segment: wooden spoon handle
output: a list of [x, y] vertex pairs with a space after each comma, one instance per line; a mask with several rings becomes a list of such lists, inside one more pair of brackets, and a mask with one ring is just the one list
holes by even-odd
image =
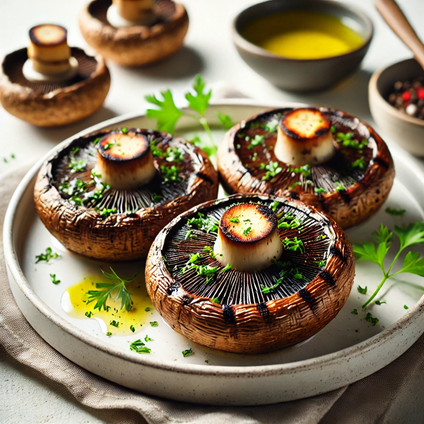
[[377, 0], [375, 2], [377, 9], [390, 27], [395, 33], [409, 48], [414, 54], [415, 58], [424, 69], [424, 46], [413, 29], [405, 16], [395, 1], [396, 0]]

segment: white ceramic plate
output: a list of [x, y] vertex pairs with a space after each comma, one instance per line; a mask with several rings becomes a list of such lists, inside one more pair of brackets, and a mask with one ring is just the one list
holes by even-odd
[[[193, 343], [171, 330], [154, 310], [147, 316], [141, 332], [127, 336], [106, 336], [96, 320], [71, 318], [61, 307], [61, 298], [65, 290], [89, 275], [100, 274], [99, 265], [106, 269], [108, 264], [90, 260], [69, 252], [44, 228], [35, 211], [32, 195], [35, 176], [41, 163], [76, 137], [106, 127], [154, 127], [154, 123], [142, 115], [131, 115], [113, 119], [95, 126], [61, 143], [47, 155], [26, 175], [13, 196], [5, 219], [4, 236], [5, 255], [11, 287], [18, 305], [29, 322], [46, 341], [66, 357], [88, 370], [105, 378], [145, 393], [183, 401], [213, 404], [242, 405], [266, 404], [308, 397], [329, 391], [363, 378], [382, 368], [406, 351], [424, 331], [424, 302], [419, 277], [405, 274], [402, 281], [388, 281], [379, 296], [386, 304], [372, 306], [368, 311], [380, 321], [374, 326], [365, 320], [366, 313], [361, 311], [361, 305], [367, 298], [356, 290], [358, 284], [372, 292], [381, 280], [380, 270], [373, 263], [361, 262], [357, 263], [355, 284], [346, 305], [335, 319], [313, 338], [295, 347], [268, 354], [249, 356], [218, 352]], [[413, 164], [409, 155], [394, 146], [392, 150], [397, 172], [396, 181], [386, 205], [369, 221], [346, 232], [352, 242], [363, 242], [369, 240], [372, 233], [382, 222], [390, 227], [424, 219], [424, 177], [420, 169]], [[270, 108], [289, 105], [260, 105], [245, 101], [232, 100], [215, 105], [209, 109], [209, 121], [214, 122], [218, 111], [229, 114], [235, 122]], [[129, 350], [129, 343], [147, 335], [155, 340], [147, 344], [153, 351], [149, 354], [138, 354]], [[137, 271], [139, 276], [143, 275], [145, 265], [141, 262], [115, 265], [117, 272], [127, 276]], [[35, 263], [35, 256], [45, 251], [49, 245], [62, 256], [47, 263]], [[177, 134], [192, 137], [198, 131], [189, 120], [182, 120]], [[394, 217], [384, 212], [386, 206], [407, 209], [404, 217]], [[58, 285], [52, 284], [49, 274], [56, 274], [61, 281]], [[182, 351], [191, 347], [195, 355], [183, 357]], [[149, 321], [159, 321], [159, 327], [150, 327]], [[215, 131], [215, 135], [219, 140], [224, 131]], [[358, 316], [350, 313], [357, 308]]]

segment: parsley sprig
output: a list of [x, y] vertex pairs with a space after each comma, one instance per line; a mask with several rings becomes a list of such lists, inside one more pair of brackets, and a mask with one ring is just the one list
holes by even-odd
[[124, 279], [118, 276], [114, 270], [110, 266], [110, 274], [102, 269], [101, 270], [102, 274], [112, 282], [110, 283], [96, 283], [96, 288], [105, 290], [91, 290], [86, 293], [85, 299], [87, 304], [96, 301], [94, 309], [99, 309], [100, 312], [102, 308], [106, 311], [108, 310], [107, 302], [108, 298], [114, 298], [114, 300], [121, 299], [121, 310], [125, 308], [129, 312], [132, 306], [131, 295], [127, 289], [126, 285], [130, 283], [135, 279], [136, 275], [128, 279]]
[[[404, 228], [396, 226], [393, 232], [386, 226], [380, 225], [380, 229], [372, 233], [373, 240], [364, 244], [353, 244], [356, 260], [369, 260], [377, 264], [380, 268], [383, 274], [383, 278], [377, 288], [367, 301], [362, 306], [363, 310], [371, 303], [387, 280], [402, 273], [409, 273], [418, 275], [424, 278], [424, 257], [420, 257], [420, 253], [408, 251], [404, 259], [402, 267], [397, 272], [391, 272], [403, 251], [410, 246], [418, 244], [424, 244], [424, 222], [415, 222]], [[397, 236], [400, 242], [399, 248], [393, 260], [387, 269], [384, 263], [385, 258], [391, 247], [391, 243], [393, 234]]]
[[[146, 113], [147, 117], [157, 120], [157, 129], [174, 134], [176, 124], [182, 116], [190, 117], [200, 124], [208, 136], [209, 142], [201, 144], [198, 137], [195, 144], [200, 146], [211, 155], [217, 154], [217, 145], [214, 140], [210, 127], [206, 118], [205, 113], [209, 106], [209, 102], [212, 94], [212, 90], [205, 91], [206, 83], [201, 75], [197, 75], [194, 80], [192, 86], [193, 92], [187, 92], [185, 95], [190, 112], [186, 112], [177, 107], [175, 104], [172, 92], [169, 90], [160, 93], [160, 97], [153, 95], [148, 95], [145, 97], [148, 102], [158, 107], [157, 109], [148, 109]], [[218, 117], [224, 128], [229, 128], [234, 125], [231, 119], [228, 115], [222, 113], [218, 113]]]

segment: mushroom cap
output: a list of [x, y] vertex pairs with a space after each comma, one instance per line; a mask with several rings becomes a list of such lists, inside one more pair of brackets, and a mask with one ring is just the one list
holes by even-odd
[[110, 84], [110, 73], [103, 60], [100, 56], [94, 57], [88, 56], [83, 50], [73, 47], [70, 54], [78, 60], [78, 74], [69, 81], [59, 82], [48, 82], [44, 81], [34, 82], [27, 80], [23, 74], [22, 69], [28, 57], [26, 48], [18, 50], [5, 56], [2, 62], [0, 78], [0, 101], [5, 109], [11, 114], [36, 126], [48, 127], [61, 126], [79, 121], [91, 115], [101, 107], [109, 90]]
[[[334, 318], [344, 305], [350, 293], [354, 276], [354, 257], [352, 247], [341, 227], [331, 218], [296, 200], [251, 194], [253, 195], [236, 195], [197, 206], [174, 219], [159, 233], [151, 247], [147, 258], [145, 275], [147, 290], [154, 306], [173, 329], [193, 341], [209, 347], [230, 352], [254, 354], [268, 352], [297, 344], [307, 339], [319, 331]], [[280, 220], [289, 221], [289, 214], [297, 219], [304, 228], [299, 231], [299, 227], [284, 229], [280, 226], [279, 233], [284, 245], [286, 240], [301, 240], [304, 247], [296, 251], [286, 248], [279, 262], [264, 270], [250, 273], [233, 270], [224, 271], [222, 265], [214, 258], [207, 254], [202, 255], [199, 264], [218, 268], [215, 279], [209, 281], [188, 266], [188, 257], [195, 252], [210, 251], [216, 238], [214, 231], [194, 230], [188, 220], [198, 216], [198, 211], [217, 222], [228, 207], [239, 202], [260, 202], [275, 210]], [[286, 266], [290, 267], [283, 282], [273, 289], [272, 286]], [[195, 237], [186, 237], [190, 229]]]
[[167, 0], [157, 2], [156, 9], [158, 16], [158, 22], [152, 26], [137, 26], [121, 28], [116, 28], [110, 25], [106, 17], [107, 10], [112, 3], [112, 0], [92, 0], [81, 12], [79, 18], [80, 29], [87, 43], [103, 56], [123, 66], [139, 66], [158, 61], [171, 55], [180, 49], [188, 29], [189, 18], [183, 5]]
[[[175, 165], [180, 167], [181, 181], [165, 181], [160, 170], [162, 166], [171, 167], [174, 163], [161, 156], [154, 156], [155, 167], [158, 171], [156, 177], [147, 185], [131, 190], [116, 190], [101, 185], [100, 180], [91, 173], [97, 162], [97, 140], [112, 130], [104, 130], [75, 139], [45, 162], [40, 169], [35, 186], [34, 193], [35, 205], [41, 221], [52, 234], [70, 250], [92, 258], [110, 261], [127, 261], [146, 256], [150, 246], [158, 232], [174, 217], [199, 203], [216, 198], [218, 188], [217, 173], [204, 152], [191, 144], [166, 133], [149, 130], [137, 129], [151, 142], [155, 142], [155, 148], [165, 152], [170, 147], [181, 152], [183, 160]], [[79, 180], [86, 184], [85, 191], [78, 196], [87, 201], [79, 201], [73, 197], [76, 193], [69, 190]], [[71, 161], [84, 164], [80, 168], [70, 165]], [[94, 197], [96, 190], [100, 190], [101, 196]]]
[[[364, 221], [377, 212], [388, 196], [393, 184], [395, 173], [393, 160], [386, 144], [372, 128], [355, 117], [339, 110], [323, 107], [319, 107], [320, 112], [330, 121], [334, 132], [353, 133], [353, 139], [366, 140], [366, 146], [361, 149], [355, 149], [334, 141], [336, 152], [333, 158], [327, 162], [319, 165], [312, 165], [303, 171], [310, 173], [308, 179], [302, 176], [302, 167], [292, 166], [277, 160], [273, 151], [277, 138], [277, 129], [279, 121], [285, 113], [293, 111], [293, 108], [274, 109], [251, 117], [237, 124], [227, 132], [218, 149], [218, 168], [223, 186], [228, 193], [251, 193], [268, 194], [298, 199], [333, 217], [342, 228], [348, 228]], [[279, 172], [274, 177], [270, 177], [264, 165], [272, 163]], [[364, 158], [364, 169], [354, 168], [352, 164], [362, 157]], [[261, 142], [255, 143], [250, 142], [257, 136], [263, 138]], [[319, 188], [325, 189], [325, 193], [315, 192]]]

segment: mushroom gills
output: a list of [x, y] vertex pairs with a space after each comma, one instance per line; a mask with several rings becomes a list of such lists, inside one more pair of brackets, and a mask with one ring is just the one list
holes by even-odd
[[150, 26], [157, 22], [157, 17], [153, 9], [154, 4], [154, 0], [113, 0], [113, 2], [107, 11], [107, 20], [113, 27], [120, 28], [130, 27], [139, 25], [146, 26]]
[[30, 42], [27, 51], [28, 55], [28, 59], [25, 63], [22, 70], [25, 77], [30, 81], [65, 81], [71, 79], [77, 74], [78, 66], [78, 62], [75, 58], [71, 56], [71, 51], [67, 43], [67, 30], [59, 25], [46, 24], [35, 26], [29, 30]]
[[336, 151], [330, 126], [330, 123], [320, 111], [312, 108], [303, 108], [301, 109], [296, 109], [284, 115], [278, 126], [278, 134], [274, 152], [277, 159], [288, 164], [299, 166], [307, 164], [314, 165], [320, 164], [326, 162], [333, 157]]
[[115, 131], [106, 135], [100, 139], [98, 144], [97, 161], [94, 172], [101, 175], [101, 180], [112, 188], [126, 190], [133, 189], [147, 184], [154, 178], [156, 171], [153, 160], [153, 156], [147, 138], [133, 130], [125, 130], [119, 131]]
[[218, 231], [218, 236], [215, 242], [214, 249], [214, 253], [217, 260], [224, 266], [230, 264], [232, 268], [241, 271], [250, 272], [266, 268], [271, 265], [273, 260], [278, 260], [283, 252], [283, 247], [278, 233], [277, 218], [275, 213], [265, 205], [245, 203], [232, 206], [222, 215]]

